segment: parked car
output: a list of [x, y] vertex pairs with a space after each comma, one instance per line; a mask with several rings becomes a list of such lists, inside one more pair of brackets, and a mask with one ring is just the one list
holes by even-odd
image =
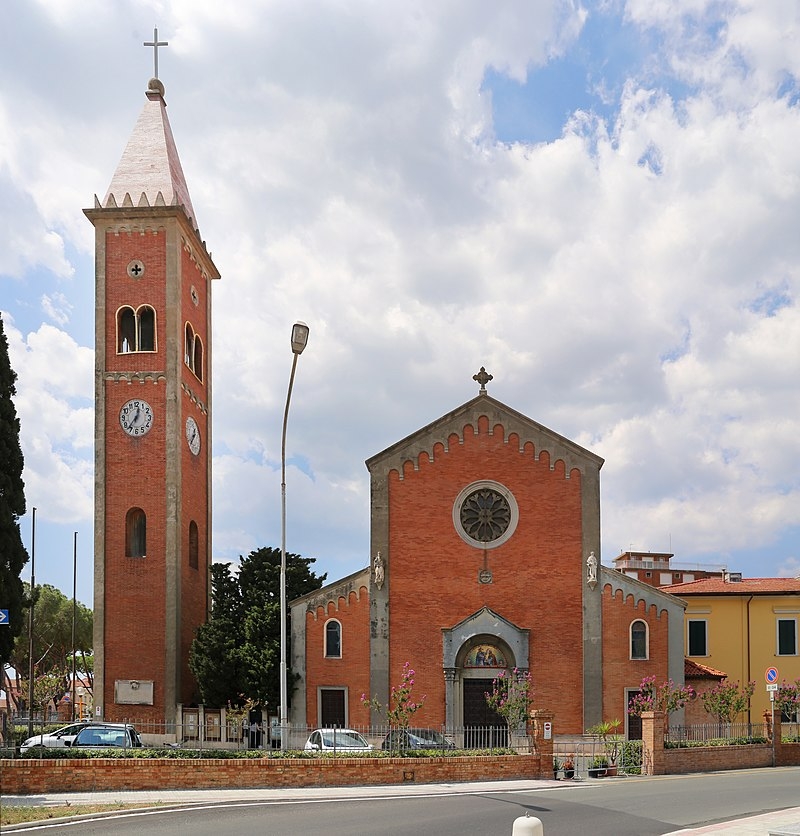
[[382, 750], [401, 751], [412, 749], [455, 749], [455, 743], [437, 730], [429, 728], [411, 728], [407, 729], [393, 729], [386, 736], [381, 745]]
[[81, 729], [69, 745], [72, 748], [105, 748], [109, 747], [124, 748], [141, 748], [143, 745], [137, 731], [133, 725], [127, 724], [95, 723]]
[[79, 731], [89, 724], [88, 722], [78, 722], [64, 727], [50, 733], [36, 735], [25, 740], [20, 746], [20, 753], [25, 754], [31, 749], [43, 747], [50, 747], [54, 748], [67, 746], [72, 742]]
[[367, 752], [373, 749], [372, 745], [358, 732], [353, 729], [317, 729], [311, 733], [304, 747], [307, 751], [336, 752]]

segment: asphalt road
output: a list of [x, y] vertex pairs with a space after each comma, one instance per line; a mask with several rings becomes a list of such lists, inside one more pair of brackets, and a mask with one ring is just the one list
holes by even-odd
[[514, 791], [460, 792], [458, 786], [431, 788], [431, 795], [370, 797], [366, 789], [363, 796], [325, 798], [212, 803], [185, 808], [120, 814], [98, 820], [60, 823], [51, 819], [47, 829], [79, 830], [82, 836], [98, 834], [188, 834], [199, 836], [227, 834], [323, 834], [327, 836], [431, 834], [435, 836], [474, 834], [510, 836], [515, 818], [529, 813], [542, 821], [545, 836], [650, 836], [800, 805], [800, 767], [648, 778], [630, 778], [536, 787]]

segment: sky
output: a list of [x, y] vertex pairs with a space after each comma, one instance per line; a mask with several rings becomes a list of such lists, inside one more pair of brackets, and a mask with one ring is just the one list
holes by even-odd
[[530, 0], [486, 3], [481, 0], [236, 0], [5, 0], [0, 55], [0, 305], [15, 371], [29, 513], [19, 523], [28, 548], [35, 534], [35, 579], [72, 593], [74, 535], [77, 531], [77, 598], [91, 606], [93, 553], [93, 228], [81, 211], [105, 193], [144, 102], [153, 67], [153, 28], [167, 44], [157, 55], [169, 116], [200, 229], [222, 277], [213, 287], [213, 560], [235, 562], [258, 546], [280, 546], [280, 440], [291, 362], [290, 331], [298, 318], [310, 324], [309, 343], [297, 366], [287, 435], [287, 550], [316, 558], [315, 571], [337, 580], [369, 563], [369, 478], [363, 461], [476, 396], [480, 366], [493, 375], [488, 394], [601, 456], [602, 561], [630, 549], [674, 553], [675, 565], [725, 566], [748, 577], [793, 576], [800, 571], [800, 6], [791, 0]]

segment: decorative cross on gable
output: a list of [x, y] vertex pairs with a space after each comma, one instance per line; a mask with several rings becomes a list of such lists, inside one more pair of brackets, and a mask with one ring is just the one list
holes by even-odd
[[487, 394], [486, 384], [493, 379], [493, 375], [486, 372], [485, 367], [481, 367], [479, 373], [473, 376], [473, 379], [480, 384], [479, 394]]

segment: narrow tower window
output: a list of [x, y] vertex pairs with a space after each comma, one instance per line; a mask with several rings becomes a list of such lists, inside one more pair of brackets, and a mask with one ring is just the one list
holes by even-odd
[[119, 308], [117, 315], [117, 334], [118, 344], [117, 349], [118, 353], [128, 353], [136, 350], [136, 324], [134, 310], [128, 307]]
[[137, 351], [155, 351], [155, 313], [154, 309], [148, 306], [143, 306], [137, 311], [138, 327], [138, 333], [139, 337]]
[[198, 527], [195, 521], [191, 520], [189, 526], [189, 568], [198, 569], [199, 538]]
[[131, 557], [144, 557], [146, 554], [146, 516], [143, 510], [139, 508], [131, 508], [126, 515], [126, 556]]
[[195, 336], [194, 351], [194, 357], [193, 370], [199, 380], [203, 380], [203, 345], [199, 336]]

